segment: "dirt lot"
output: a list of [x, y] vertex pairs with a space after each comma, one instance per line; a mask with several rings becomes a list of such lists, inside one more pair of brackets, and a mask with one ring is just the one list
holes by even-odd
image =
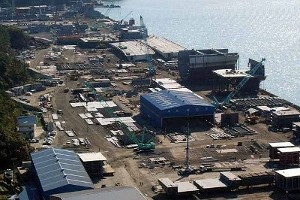
[[[73, 130], [76, 134], [75, 138], [87, 138], [91, 145], [75, 147], [71, 144], [66, 144], [67, 141], [72, 139], [63, 131], [58, 131], [57, 135], [52, 146], [72, 149], [78, 152], [83, 152], [87, 151], [92, 152], [99, 151], [104, 154], [115, 171], [115, 175], [111, 177], [106, 177], [102, 179], [94, 180], [96, 187], [120, 185], [125, 185], [137, 187], [150, 199], [175, 199], [167, 197], [163, 194], [153, 192], [152, 187], [156, 185], [158, 178], [167, 177], [174, 181], [191, 181], [203, 178], [215, 178], [219, 177], [219, 172], [206, 173], [184, 177], [178, 175], [176, 170], [174, 170], [168, 165], [159, 165], [149, 164], [149, 159], [152, 158], [164, 157], [175, 165], [184, 165], [186, 152], [186, 143], [173, 143], [166, 137], [162, 135], [158, 135], [156, 149], [153, 153], [136, 154], [131, 150], [124, 148], [117, 148], [105, 139], [105, 136], [110, 135], [109, 131], [100, 125], [88, 125], [78, 114], [87, 112], [83, 108], [72, 108], [69, 102], [72, 98], [71, 92], [63, 92], [66, 87], [73, 89], [84, 85], [84, 80], [72, 81], [66, 77], [60, 77], [64, 80], [64, 84], [59, 87], [50, 88], [43, 92], [34, 94], [30, 99], [32, 104], [38, 105], [38, 96], [44, 93], [49, 93], [53, 94], [52, 102], [54, 114], [58, 110], [62, 110], [63, 114], [58, 116], [64, 130]], [[200, 159], [211, 157], [216, 159], [216, 164], [222, 164], [241, 165], [245, 168], [246, 172], [251, 172], [266, 171], [265, 165], [268, 161], [268, 150], [266, 149], [268, 142], [274, 142], [289, 141], [291, 138], [291, 132], [287, 133], [278, 133], [268, 132], [266, 124], [260, 123], [248, 126], [256, 131], [256, 134], [242, 137], [220, 140], [213, 140], [209, 135], [211, 132], [211, 127], [199, 121], [194, 124], [191, 128], [192, 136], [194, 140], [190, 142], [190, 165], [198, 167], [204, 162]], [[250, 190], [242, 190], [238, 193], [222, 194], [218, 196], [200, 196], [201, 199], [285, 199], [285, 196], [278, 197], [278, 193], [272, 191], [271, 187], [257, 188]], [[116, 65], [120, 60], [110, 52], [105, 50], [106, 58], [104, 64], [104, 68], [109, 69], [116, 69]], [[73, 51], [66, 51], [65, 54], [69, 61], [81, 61], [89, 56], [94, 55], [83, 51], [75, 55]], [[43, 50], [36, 53], [36, 58], [30, 65], [35, 66], [42, 62], [42, 57], [49, 50]], [[122, 81], [116, 81], [117, 89], [129, 91], [131, 87], [122, 83]], [[166, 71], [158, 71], [158, 77], [170, 77], [175, 79], [177, 78]], [[196, 197], [180, 197], [176, 199], [200, 199]], [[138, 95], [129, 100], [138, 101]], [[251, 145], [256, 147], [256, 151], [251, 150]], [[234, 173], [246, 173], [244, 171]], [[237, 146], [238, 142], [243, 145]]]

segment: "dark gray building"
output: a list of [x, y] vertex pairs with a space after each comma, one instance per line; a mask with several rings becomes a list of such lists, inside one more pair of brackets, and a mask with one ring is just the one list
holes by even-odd
[[300, 120], [300, 112], [296, 110], [292, 109], [294, 110], [281, 111], [277, 111], [271, 112], [271, 123], [272, 127], [279, 128], [292, 128], [293, 121], [294, 122], [299, 122]]
[[203, 50], [187, 50], [179, 51], [178, 56], [178, 67], [181, 79], [186, 82], [193, 83], [197, 83], [201, 82], [203, 83], [213, 79], [214, 77], [213, 71], [221, 69], [229, 69], [234, 70], [237, 68], [237, 64], [239, 56], [238, 53], [229, 53], [227, 49], [205, 49]]

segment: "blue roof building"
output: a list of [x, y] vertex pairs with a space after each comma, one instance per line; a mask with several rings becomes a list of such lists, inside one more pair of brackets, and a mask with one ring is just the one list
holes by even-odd
[[36, 131], [37, 117], [35, 115], [32, 115], [28, 116], [20, 116], [17, 118], [18, 124], [18, 131], [23, 137], [27, 139], [31, 139], [35, 137]]
[[38, 184], [40, 188], [42, 194], [45, 199], [49, 199], [49, 195], [55, 194], [78, 191], [89, 189], [93, 189], [94, 186], [90, 178], [84, 168], [76, 153], [74, 151], [59, 149], [52, 148], [39, 151], [31, 154], [34, 171], [38, 180]]
[[162, 128], [166, 124], [168, 120], [176, 118], [198, 117], [213, 118], [215, 110], [215, 107], [204, 99], [196, 94], [192, 92], [181, 91], [171, 90], [162, 90], [162, 91], [145, 94], [140, 97], [141, 112], [143, 116], [149, 119], [154, 126]]

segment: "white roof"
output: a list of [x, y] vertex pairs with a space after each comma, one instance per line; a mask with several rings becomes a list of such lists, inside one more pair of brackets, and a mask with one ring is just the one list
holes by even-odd
[[205, 189], [216, 188], [226, 188], [227, 186], [222, 182], [218, 179], [201, 179], [199, 180], [195, 180], [194, 182], [197, 187]]
[[226, 172], [221, 172], [219, 173], [225, 176], [230, 180], [236, 180], [234, 181], [238, 180], [242, 180], [240, 178], [231, 172], [229, 171], [224, 171]]
[[266, 106], [257, 106], [256, 108], [263, 111], [269, 111], [272, 109], [270, 107]]
[[171, 83], [176, 83], [176, 81], [170, 78], [161, 78], [157, 79], [154, 79], [155, 82], [159, 84], [162, 83], [162, 84]]
[[106, 125], [113, 124], [113, 123], [118, 121], [124, 123], [133, 123], [136, 121], [134, 120], [130, 117], [118, 117], [116, 118], [96, 118], [96, 119], [100, 124], [104, 126]]
[[282, 153], [295, 152], [300, 152], [300, 147], [287, 147], [285, 148], [278, 148], [278, 151]]
[[99, 161], [104, 161], [108, 160], [103, 156], [103, 154], [99, 152], [94, 152], [90, 153], [79, 153], [78, 155], [83, 162]]
[[58, 120], [58, 115], [55, 113], [53, 113], [52, 116], [53, 120]]
[[124, 55], [127, 56], [131, 56], [148, 55], [154, 55], [155, 53], [151, 48], [147, 46], [143, 43], [140, 41], [127, 41], [125, 42], [111, 43], [111, 45], [123, 52]]
[[89, 125], [93, 125], [93, 121], [90, 119], [85, 119], [86, 123]]
[[225, 69], [222, 69], [218, 70], [212, 71], [216, 74], [222, 77], [229, 78], [234, 78], [249, 77], [253, 77], [249, 74], [245, 72], [248, 70], [237, 70]]
[[88, 118], [93, 118], [92, 114], [90, 113], [85, 113], [85, 116]]
[[169, 187], [173, 188], [171, 187], [176, 187], [176, 185], [172, 182], [174, 181], [172, 181], [168, 178], [161, 178], [157, 180], [166, 187], [171, 188]]
[[65, 131], [66, 134], [70, 137], [74, 137], [75, 135], [76, 134], [72, 131]]
[[300, 168], [293, 168], [289, 169], [276, 171], [276, 173], [281, 175], [287, 178], [292, 177], [296, 177], [300, 176]]
[[196, 186], [189, 182], [176, 182], [173, 184], [177, 185], [178, 189], [178, 193], [191, 192], [197, 191], [199, 190]]
[[87, 119], [88, 118], [84, 113], [80, 113], [79, 116], [84, 119]]
[[93, 102], [83, 102], [71, 103], [69, 104], [73, 107], [86, 107], [88, 109], [93, 110], [102, 108], [107, 107], [116, 107], [117, 105], [112, 101], [95, 101]]
[[161, 86], [165, 89], [174, 89], [183, 88], [181, 87], [183, 86], [178, 83], [165, 83]]
[[181, 46], [180, 45], [173, 42], [162, 37], [151, 36], [147, 38], [147, 44], [154, 49], [162, 53], [177, 53], [182, 50], [185, 50], [185, 48]]
[[290, 142], [278, 142], [276, 143], [270, 143], [268, 144], [272, 147], [278, 148], [283, 147], [291, 147], [296, 146]]

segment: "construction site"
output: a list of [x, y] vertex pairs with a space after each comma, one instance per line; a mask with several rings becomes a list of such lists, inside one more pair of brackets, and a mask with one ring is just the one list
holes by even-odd
[[[248, 68], [242, 71], [238, 67], [238, 53], [228, 53], [228, 49], [188, 50], [166, 39], [154, 36], [146, 37], [143, 32], [141, 40], [106, 41], [104, 49], [94, 45], [63, 45], [51, 44], [49, 48], [34, 51], [35, 58], [30, 60], [30, 66], [39, 73], [45, 75], [42, 84], [48, 81], [52, 83], [44, 91], [38, 92], [29, 87], [17, 88], [11, 90], [21, 102], [27, 100], [29, 104], [42, 110], [42, 115], [48, 128], [38, 136], [39, 142], [31, 144], [37, 150], [51, 147], [72, 150], [78, 153], [83, 165], [89, 167], [88, 173], [97, 174], [90, 176], [95, 188], [114, 186], [132, 186], [138, 188], [147, 199], [209, 199], [213, 198], [270, 199], [299, 198], [295, 192], [299, 192], [299, 153], [297, 127], [300, 117], [299, 108], [283, 99], [260, 89], [260, 84], [266, 77], [264, 67], [268, 67], [267, 60], [263, 59], [257, 61], [250, 59]], [[112, 31], [108, 25], [103, 32]], [[100, 42], [86, 39], [82, 42]], [[140, 27], [147, 28], [142, 20]], [[293, 170], [298, 172], [293, 174], [287, 170]]]

